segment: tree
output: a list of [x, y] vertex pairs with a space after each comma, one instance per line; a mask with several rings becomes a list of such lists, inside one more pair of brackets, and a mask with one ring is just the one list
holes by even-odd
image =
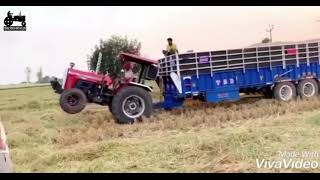
[[29, 67], [27, 67], [25, 71], [26, 75], [26, 79], [27, 81], [25, 82], [29, 83], [30, 83], [30, 82], [31, 68]]
[[99, 45], [96, 45], [93, 52], [91, 56], [89, 56], [89, 69], [95, 71], [96, 69], [100, 51], [102, 55], [101, 59], [101, 63], [99, 71], [101, 73], [107, 73], [111, 75], [111, 76], [118, 75], [121, 71], [121, 61], [119, 61], [119, 54], [122, 52], [126, 52], [138, 55], [140, 55], [141, 43], [137, 40], [136, 39], [130, 40], [125, 36], [125, 37], [114, 35], [109, 38], [110, 39], [104, 40], [100, 39]]
[[50, 83], [50, 79], [52, 79], [50, 77], [46, 75], [45, 77], [44, 75], [44, 77], [40, 79], [38, 83]]
[[42, 77], [40, 81], [37, 82], [42, 84], [45, 83], [50, 83], [51, 80], [56, 79], [61, 83], [59, 84], [62, 84], [62, 80], [63, 79], [52, 76], [51, 77], [47, 75], [43, 76], [45, 77]]
[[267, 38], [265, 38], [260, 42], [263, 43], [267, 43], [271, 42], [270, 39], [266, 37]]
[[41, 66], [38, 72], [37, 71], [37, 76], [38, 80], [37, 83], [40, 83], [41, 79], [42, 81], [43, 74]]

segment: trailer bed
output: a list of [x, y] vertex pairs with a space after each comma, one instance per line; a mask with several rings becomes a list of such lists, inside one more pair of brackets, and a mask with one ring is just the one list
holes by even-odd
[[239, 92], [249, 90], [258, 91], [264, 88], [272, 88], [277, 82], [288, 81], [297, 82], [302, 79], [312, 78], [316, 79], [320, 78], [320, 40], [278, 44], [274, 45], [270, 43], [261, 46], [236, 49], [213, 51], [179, 54], [172, 55], [159, 60], [159, 76], [163, 79], [164, 85], [165, 103], [168, 107], [181, 106], [183, 99], [188, 98], [192, 98], [200, 96], [204, 101], [211, 102], [217, 102], [227, 100], [236, 100], [240, 98]]

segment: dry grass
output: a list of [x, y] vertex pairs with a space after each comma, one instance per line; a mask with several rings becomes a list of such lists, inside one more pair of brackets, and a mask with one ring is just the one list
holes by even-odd
[[[320, 133], [320, 99], [307, 100], [295, 102], [283, 103], [271, 99], [249, 98], [233, 103], [208, 104], [197, 102], [187, 102], [185, 108], [171, 111], [156, 111], [153, 117], [132, 125], [116, 125], [106, 107], [90, 105], [81, 114], [69, 115], [62, 112], [58, 104], [58, 98], [49, 87], [36, 87], [36, 88], [5, 90], [0, 91], [0, 114], [7, 129], [13, 161], [17, 172], [275, 172], [271, 169], [257, 169], [255, 162], [256, 158], [278, 159], [278, 151], [300, 150], [315, 151], [320, 150], [320, 142], [315, 139]], [[295, 169], [283, 169], [279, 172], [298, 172], [307, 170]], [[309, 168], [308, 172], [316, 171]]]

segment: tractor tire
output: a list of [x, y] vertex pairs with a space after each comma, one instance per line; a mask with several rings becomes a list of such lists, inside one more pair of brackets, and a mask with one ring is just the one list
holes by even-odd
[[24, 21], [20, 24], [24, 27], [26, 26], [26, 22]]
[[319, 91], [319, 87], [317, 81], [313, 79], [305, 79], [303, 80], [302, 80], [298, 83], [297, 92], [299, 96], [303, 99], [311, 98], [317, 96], [318, 96]]
[[285, 101], [286, 102], [295, 99], [297, 95], [296, 90], [296, 89], [295, 85], [291, 82], [281, 82], [277, 84], [273, 90], [274, 96], [277, 100], [281, 101]]
[[122, 124], [130, 124], [134, 123], [134, 120], [139, 118], [143, 115], [147, 117], [151, 116], [153, 109], [152, 99], [150, 93], [143, 89], [135, 86], [127, 86], [122, 89], [113, 97], [111, 109], [117, 123]]
[[112, 112], [112, 105], [110, 105], [112, 104], [108, 105], [108, 108], [110, 112], [110, 113], [114, 114]]
[[63, 91], [60, 98], [60, 105], [62, 109], [66, 112], [70, 114], [75, 114], [81, 112], [85, 107], [87, 103], [87, 99], [86, 96], [82, 90], [73, 88], [75, 89], [71, 89]]
[[13, 20], [11, 18], [7, 17], [4, 19], [4, 24], [8, 27], [9, 27], [13, 24]]
[[110, 98], [112, 99], [108, 102], [107, 106], [108, 104], [108, 109], [111, 114], [113, 115], [112, 106], [112, 102], [113, 98]]

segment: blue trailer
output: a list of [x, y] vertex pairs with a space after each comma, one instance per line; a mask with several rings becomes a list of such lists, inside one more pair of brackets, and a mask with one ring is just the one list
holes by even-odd
[[259, 46], [237, 49], [178, 54], [168, 56], [159, 60], [159, 70], [158, 75], [162, 81], [163, 85], [163, 94], [164, 100], [161, 104], [162, 108], [169, 109], [181, 107], [185, 99], [198, 99], [205, 102], [216, 102], [240, 100], [240, 92], [256, 92], [261, 93], [267, 96], [271, 96], [281, 101], [289, 101], [299, 96], [303, 98], [310, 98], [318, 95], [319, 88], [320, 68], [320, 41], [304, 41], [291, 43], [275, 44], [270, 43]]

